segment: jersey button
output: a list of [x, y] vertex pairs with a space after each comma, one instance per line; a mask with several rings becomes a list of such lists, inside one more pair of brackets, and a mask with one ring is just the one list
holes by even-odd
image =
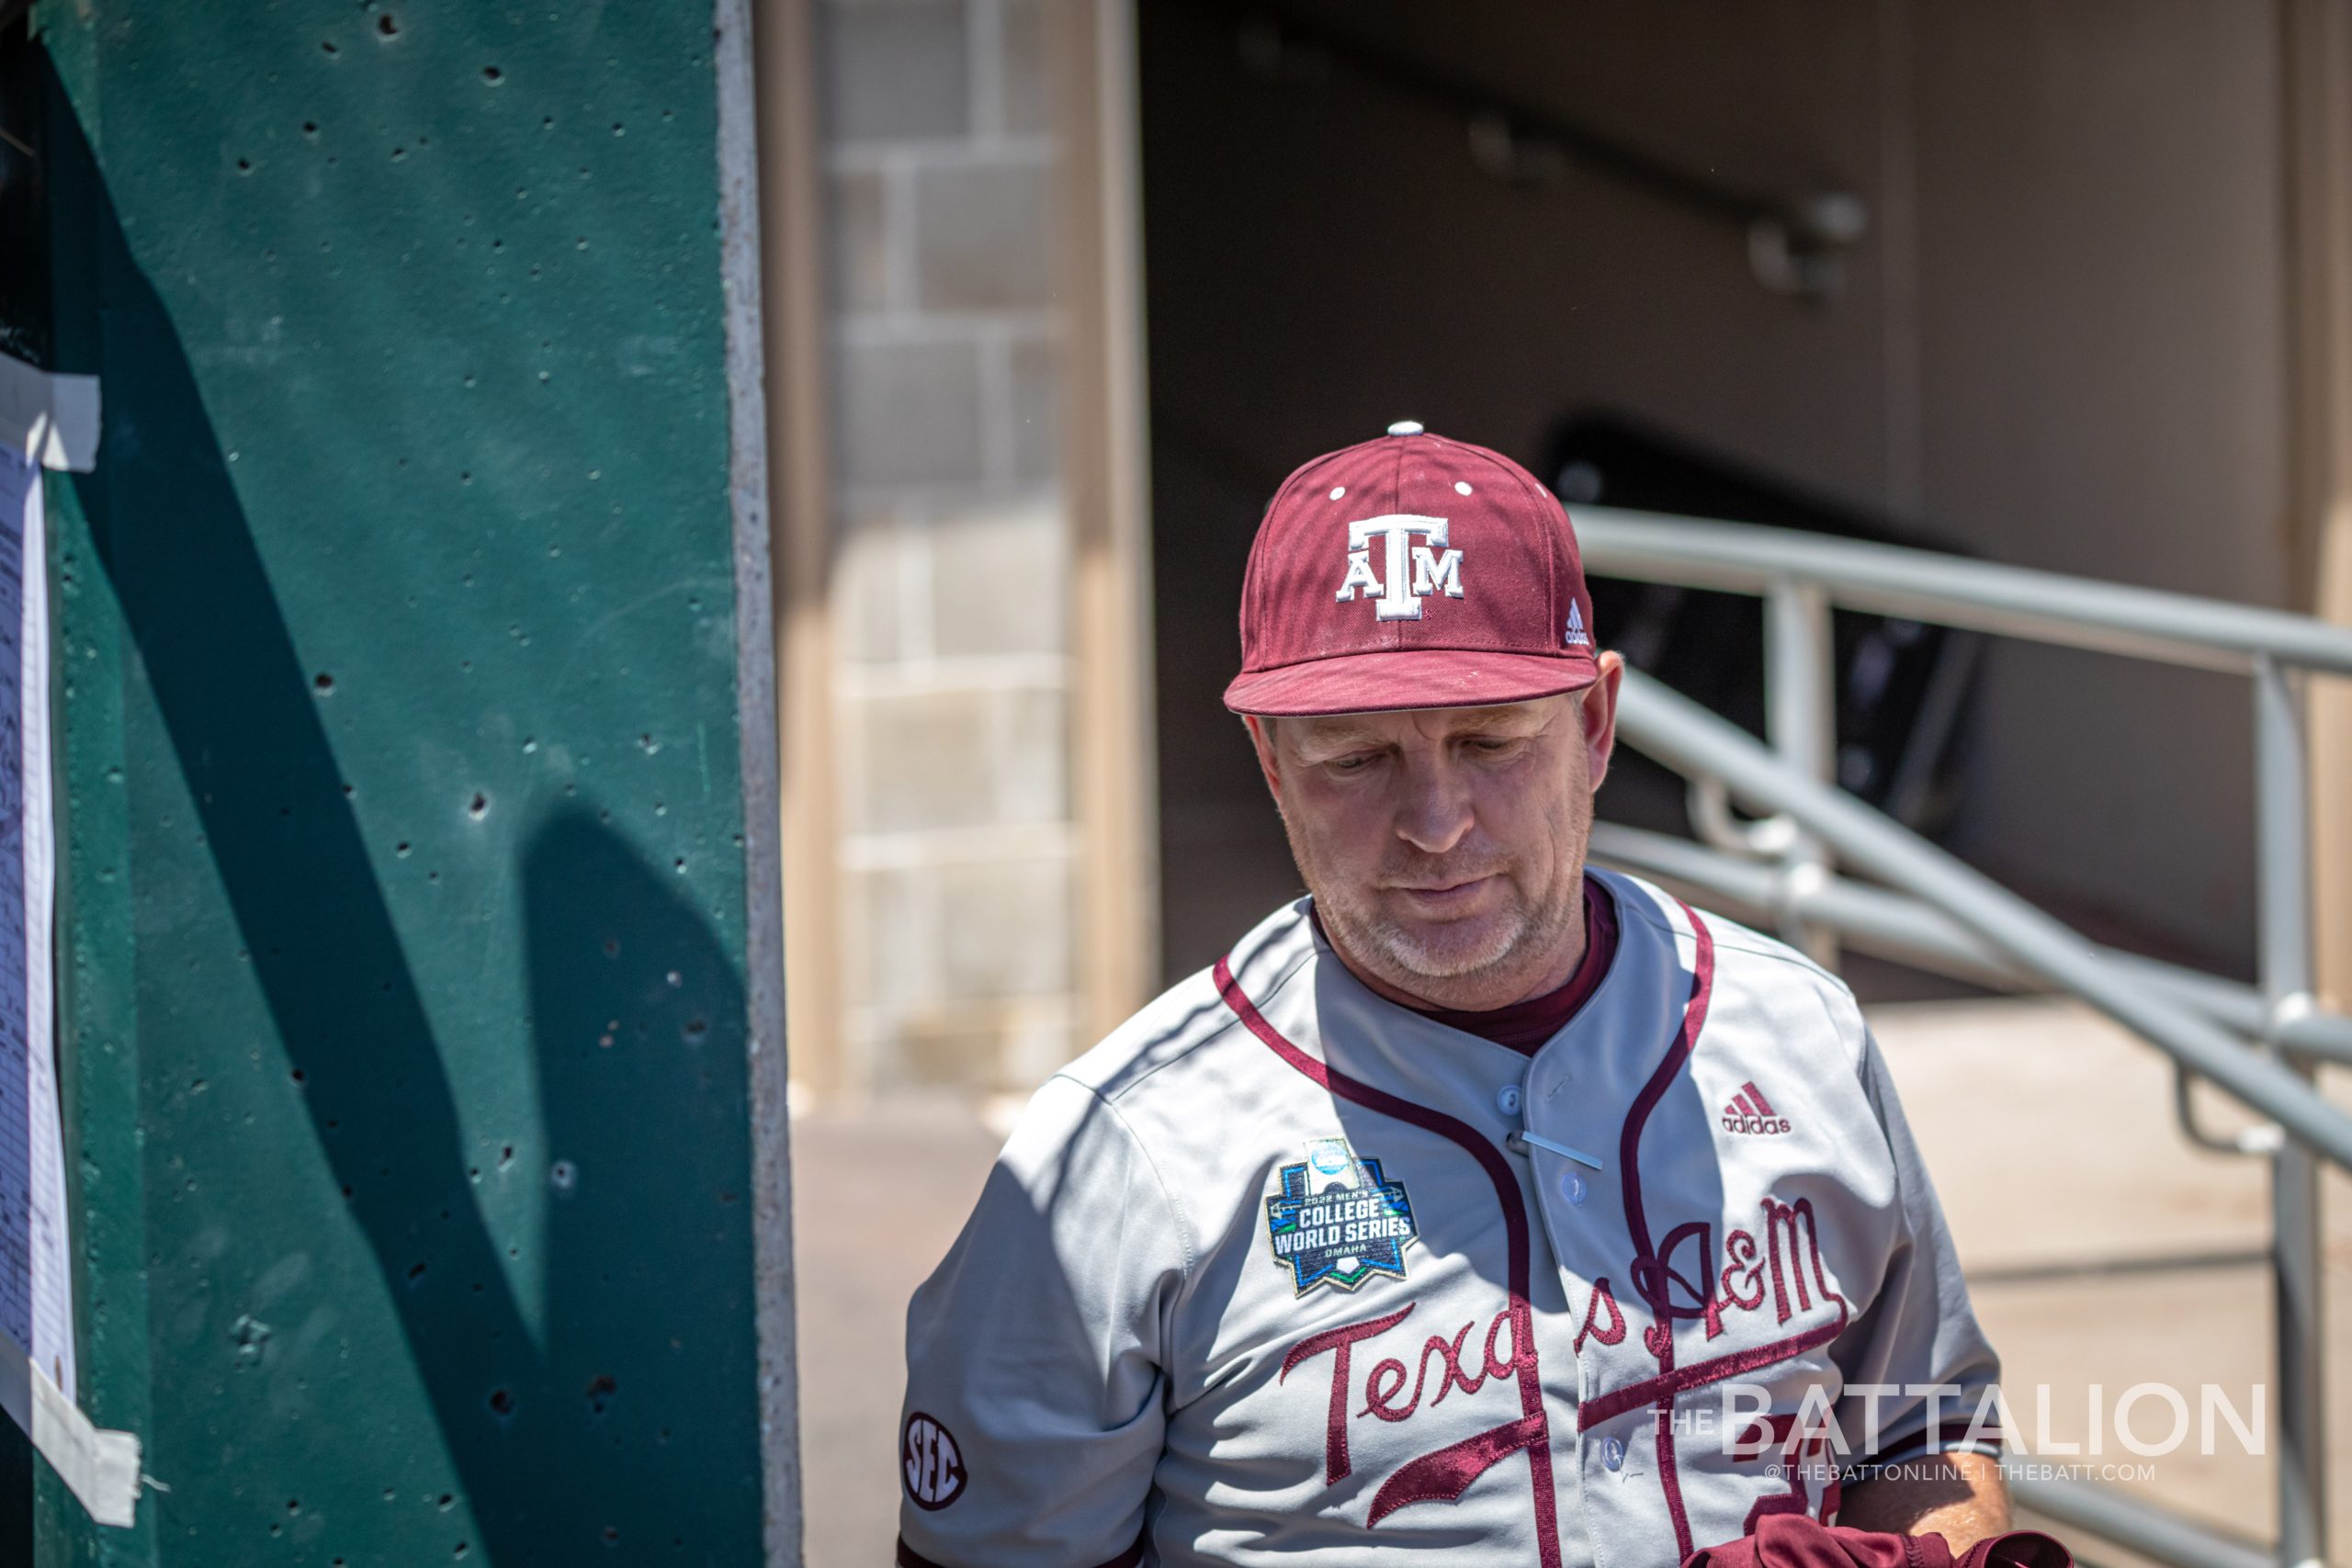
[[1589, 1191], [1589, 1185], [1578, 1172], [1571, 1169], [1562, 1173], [1559, 1184], [1562, 1193], [1572, 1206], [1581, 1206], [1586, 1202]]
[[1605, 1438], [1602, 1445], [1602, 1460], [1606, 1468], [1612, 1472], [1620, 1470], [1624, 1460], [1625, 1447], [1623, 1441], [1612, 1434]]
[[1519, 1085], [1507, 1083], [1496, 1094], [1496, 1106], [1504, 1116], [1517, 1116], [1522, 1106], [1522, 1093]]

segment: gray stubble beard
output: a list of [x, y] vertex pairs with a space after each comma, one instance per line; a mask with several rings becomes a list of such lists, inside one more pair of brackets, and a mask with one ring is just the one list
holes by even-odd
[[1586, 840], [1589, 829], [1589, 814], [1579, 823], [1572, 807], [1567, 829], [1573, 840], [1566, 870], [1541, 908], [1530, 908], [1521, 897], [1517, 921], [1494, 953], [1465, 962], [1436, 962], [1406, 929], [1385, 918], [1375, 907], [1360, 912], [1353, 905], [1333, 901], [1314, 888], [1298, 837], [1284, 815], [1284, 825], [1294, 859], [1316, 897], [1317, 910], [1328, 931], [1340, 940], [1350, 955], [1371, 969], [1381, 981], [1416, 997], [1427, 996], [1422, 987], [1428, 982], [1452, 983], [1504, 969], [1514, 958], [1532, 948], [1542, 950], [1555, 944], [1571, 927], [1581, 901]]

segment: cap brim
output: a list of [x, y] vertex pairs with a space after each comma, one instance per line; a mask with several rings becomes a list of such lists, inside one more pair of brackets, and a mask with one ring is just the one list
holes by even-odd
[[1295, 716], [1506, 705], [1582, 689], [1598, 678], [1598, 664], [1589, 649], [1555, 655], [1427, 649], [1367, 652], [1305, 661], [1272, 671], [1240, 673], [1226, 688], [1224, 704], [1232, 712], [1273, 716]]

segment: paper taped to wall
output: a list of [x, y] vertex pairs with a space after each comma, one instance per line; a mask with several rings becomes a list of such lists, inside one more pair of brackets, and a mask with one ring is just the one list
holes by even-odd
[[[78, 1409], [67, 1194], [54, 1050], [52, 938], [55, 838], [51, 798], [49, 643], [43, 471], [25, 456], [0, 446], [0, 1401], [100, 1522], [127, 1526], [138, 1492], [137, 1442], [127, 1434], [97, 1432]], [[127, 1456], [130, 1481], [126, 1504], [120, 1475]]]

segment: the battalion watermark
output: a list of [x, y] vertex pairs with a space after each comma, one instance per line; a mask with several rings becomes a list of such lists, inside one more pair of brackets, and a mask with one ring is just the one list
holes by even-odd
[[2258, 1457], [2266, 1452], [2269, 1406], [2267, 1385], [2135, 1383], [2112, 1393], [2099, 1382], [2067, 1391], [2063, 1403], [2053, 1387], [1964, 1389], [1952, 1384], [1848, 1384], [1834, 1396], [1818, 1384], [1808, 1386], [1792, 1410], [1767, 1385], [1734, 1382], [1717, 1385], [1718, 1400], [1677, 1406], [1672, 1418], [1679, 1438], [1716, 1440], [1726, 1457], [1760, 1463], [1777, 1478], [1856, 1481], [1936, 1472], [1934, 1456], [1964, 1450], [1993, 1458], [2009, 1480], [2153, 1481], [2158, 1467], [2149, 1461], [2188, 1450], [2207, 1457], [2226, 1451]]

